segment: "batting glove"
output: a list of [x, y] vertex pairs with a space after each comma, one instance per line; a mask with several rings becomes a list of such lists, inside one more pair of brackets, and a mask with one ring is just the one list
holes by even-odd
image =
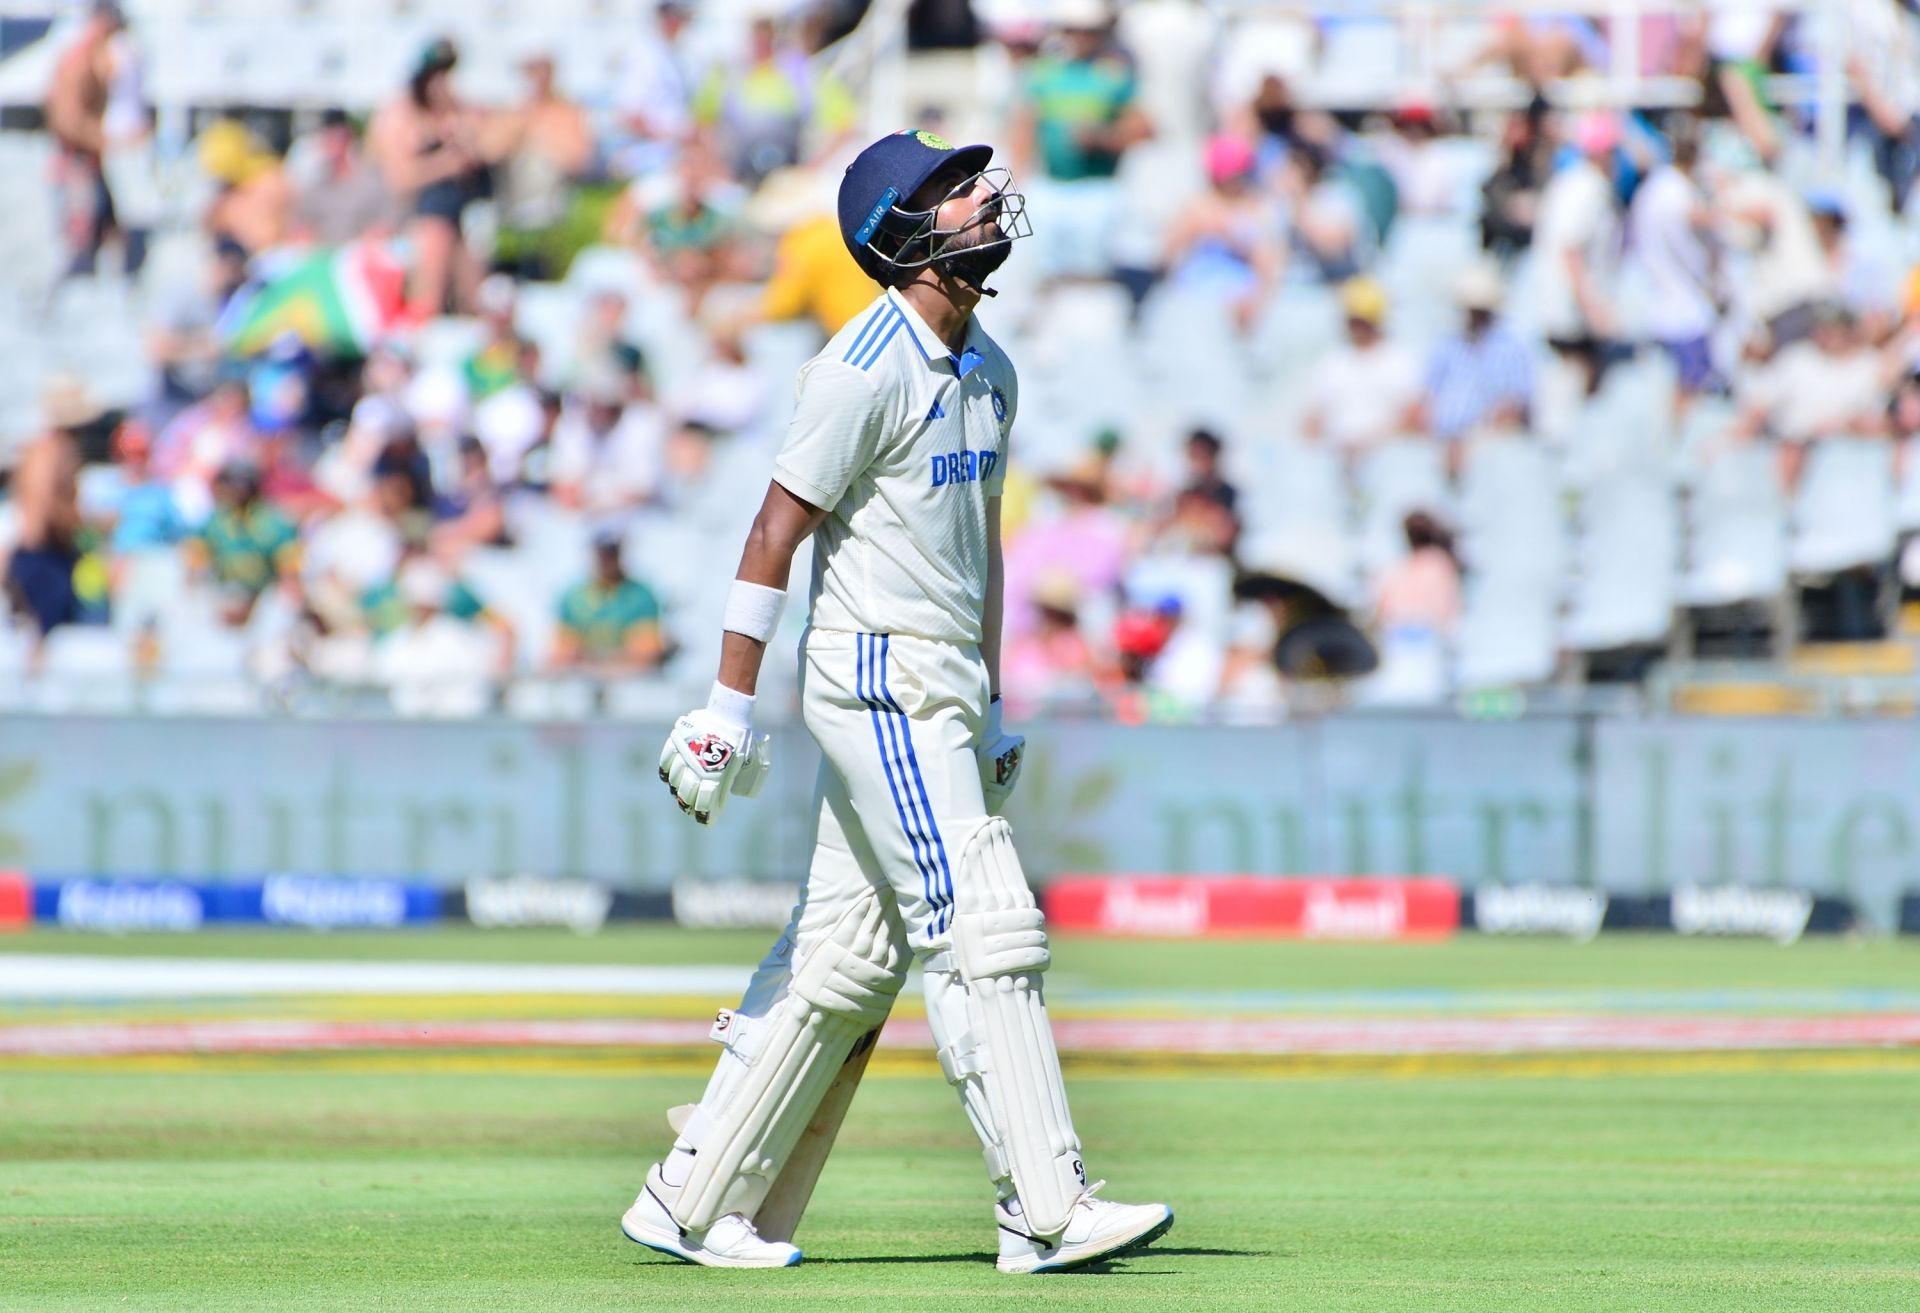
[[1014, 788], [1021, 768], [1025, 742], [1024, 735], [1010, 735], [1004, 730], [1002, 704], [998, 698], [989, 703], [986, 725], [976, 751], [988, 814], [998, 815]]
[[750, 716], [752, 698], [724, 689], [731, 697], [713, 699], [726, 705], [691, 711], [677, 720], [660, 756], [659, 773], [681, 810], [703, 825], [712, 825], [729, 795], [752, 797], [758, 793], [770, 768], [769, 735], [754, 735], [740, 712]]

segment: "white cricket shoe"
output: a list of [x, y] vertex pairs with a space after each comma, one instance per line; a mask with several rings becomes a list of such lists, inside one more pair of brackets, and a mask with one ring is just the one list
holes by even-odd
[[672, 1217], [664, 1200], [678, 1192], [663, 1181], [658, 1164], [649, 1169], [646, 1186], [621, 1219], [621, 1228], [626, 1237], [639, 1244], [695, 1264], [727, 1268], [776, 1268], [797, 1265], [802, 1261], [802, 1251], [790, 1244], [760, 1240], [747, 1217], [737, 1213], [724, 1215], [703, 1232], [684, 1232]]
[[1097, 1182], [1086, 1189], [1076, 1203], [1064, 1232], [1050, 1241], [1025, 1232], [1023, 1218], [997, 1205], [995, 1212], [1000, 1231], [1000, 1253], [996, 1267], [1003, 1273], [1025, 1274], [1063, 1271], [1141, 1247], [1165, 1234], [1175, 1221], [1172, 1209], [1164, 1204], [1131, 1205], [1097, 1199], [1095, 1193], [1105, 1182]]

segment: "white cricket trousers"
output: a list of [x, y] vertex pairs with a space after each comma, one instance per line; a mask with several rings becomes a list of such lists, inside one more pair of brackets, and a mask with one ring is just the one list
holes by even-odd
[[800, 691], [804, 723], [824, 754], [815, 795], [816, 831], [813, 853], [789, 937], [804, 943], [815, 929], [829, 926], [872, 889], [896, 912], [902, 946], [922, 955], [948, 946], [962, 846], [987, 818], [975, 747], [983, 729], [991, 688], [979, 647], [904, 636], [808, 629], [801, 643]]

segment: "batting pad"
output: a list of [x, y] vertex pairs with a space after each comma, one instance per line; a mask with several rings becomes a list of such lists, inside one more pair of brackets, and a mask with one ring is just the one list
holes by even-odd
[[710, 1088], [713, 1104], [704, 1103], [688, 1120], [681, 1137], [695, 1154], [688, 1178], [669, 1205], [677, 1224], [690, 1231], [702, 1231], [730, 1212], [753, 1216], [858, 1039], [882, 1024], [906, 975], [906, 958], [890, 934], [878, 898], [867, 898], [851, 909], [819, 939], [801, 949], [785, 996], [731, 1049], [746, 1065], [723, 1089]]
[[[988, 818], [964, 845], [952, 933], [954, 967], [966, 991], [967, 1042], [942, 1046], [942, 1064], [973, 1112], [967, 1084], [977, 1081], [992, 1125], [994, 1145], [986, 1151], [990, 1170], [996, 1168], [995, 1146], [1013, 1180], [1025, 1218], [1037, 1237], [1062, 1232], [1085, 1185], [1081, 1153], [1068, 1108], [1059, 1061], [1044, 1000], [1041, 977], [1050, 960], [1042, 917], [1021, 869], [1006, 820]], [[931, 973], [928, 982], [930, 1013], [940, 1012], [942, 1030], [953, 1013], [937, 1005]]]

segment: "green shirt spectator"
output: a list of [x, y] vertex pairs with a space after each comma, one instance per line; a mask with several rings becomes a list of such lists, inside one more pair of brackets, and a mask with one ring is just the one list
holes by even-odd
[[1035, 59], [1023, 83], [1022, 99], [1033, 124], [1034, 140], [1045, 175], [1060, 182], [1115, 176], [1123, 148], [1106, 138], [1134, 106], [1137, 88], [1134, 67], [1125, 55], [1109, 47], [1085, 58], [1074, 52]]
[[[365, 591], [359, 601], [367, 628], [378, 638], [406, 626], [411, 618], [409, 606], [401, 594], [396, 577]], [[472, 621], [479, 619], [487, 609], [480, 598], [462, 581], [456, 579], [450, 584], [441, 611], [455, 620]]]
[[560, 600], [553, 663], [558, 668], [596, 667], [614, 671], [639, 672], [657, 667], [665, 655], [659, 603], [650, 588], [626, 575], [622, 566], [620, 540], [615, 534], [595, 540], [595, 570], [589, 578], [568, 590]]
[[299, 540], [296, 525], [276, 508], [263, 501], [255, 500], [243, 505], [219, 506], [195, 537], [212, 577], [220, 584], [256, 596], [297, 563]]

